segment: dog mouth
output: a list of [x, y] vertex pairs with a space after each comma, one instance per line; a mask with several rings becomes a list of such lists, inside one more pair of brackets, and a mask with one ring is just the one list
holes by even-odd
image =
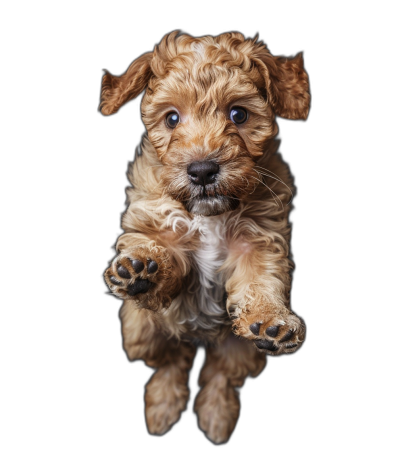
[[[165, 165], [161, 177], [161, 181], [167, 194], [174, 199], [182, 203], [186, 210], [191, 214], [207, 216], [219, 215], [229, 211], [233, 211], [240, 205], [240, 201], [249, 193], [254, 190], [254, 184], [255, 178], [246, 177], [251, 169], [253, 165], [242, 165], [239, 170], [237, 162], [229, 162], [222, 166], [221, 164], [213, 166], [209, 165], [205, 169], [206, 164], [201, 165], [196, 161], [197, 167], [193, 168], [192, 164], [187, 167], [176, 168], [171, 165]], [[206, 161], [207, 164], [214, 162]]]
[[239, 204], [239, 199], [233, 197], [222, 195], [215, 195], [211, 196], [205, 195], [198, 195], [184, 202], [187, 211], [193, 214], [198, 215], [209, 216], [218, 215], [228, 211], [231, 211], [237, 208]]

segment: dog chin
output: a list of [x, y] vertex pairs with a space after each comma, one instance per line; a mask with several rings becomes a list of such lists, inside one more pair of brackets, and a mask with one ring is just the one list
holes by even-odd
[[222, 196], [217, 196], [215, 197], [196, 197], [188, 201], [185, 205], [187, 211], [191, 213], [196, 215], [211, 216], [218, 215], [228, 211], [231, 211], [237, 208], [239, 204], [239, 200]]

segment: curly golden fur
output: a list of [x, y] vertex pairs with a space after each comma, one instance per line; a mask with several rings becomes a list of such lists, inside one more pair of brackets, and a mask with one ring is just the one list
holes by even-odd
[[[155, 50], [137, 58], [119, 78], [106, 72], [103, 78], [100, 109], [104, 115], [114, 114], [124, 104], [145, 91], [141, 106], [143, 121], [147, 130], [140, 149], [129, 169], [128, 207], [122, 218], [123, 233], [117, 241], [118, 254], [105, 273], [105, 279], [112, 293], [124, 300], [121, 315], [124, 346], [130, 360], [143, 359], [148, 365], [157, 369], [146, 389], [146, 418], [149, 432], [162, 435], [175, 423], [186, 406], [189, 395], [187, 381], [197, 344], [206, 344], [206, 362], [200, 376], [201, 389], [194, 405], [200, 427], [211, 441], [218, 443], [227, 442], [234, 428], [239, 412], [238, 388], [248, 375], [257, 376], [265, 366], [265, 353], [274, 355], [295, 352], [305, 339], [305, 323], [290, 310], [290, 289], [292, 264], [289, 258], [290, 227], [288, 217], [293, 191], [293, 182], [288, 168], [278, 154], [276, 116], [292, 119], [307, 119], [310, 102], [308, 80], [301, 53], [292, 58], [274, 57], [262, 42], [232, 33], [197, 38], [174, 32], [165, 36]], [[238, 110], [247, 118], [235, 123], [233, 112]], [[171, 125], [167, 119], [172, 114], [175, 124]]]

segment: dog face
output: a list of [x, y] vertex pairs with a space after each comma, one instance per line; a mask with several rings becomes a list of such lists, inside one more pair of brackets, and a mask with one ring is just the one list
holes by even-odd
[[120, 78], [106, 73], [103, 79], [101, 110], [104, 115], [113, 114], [126, 102], [146, 89], [142, 104], [142, 115], [149, 139], [156, 150], [163, 167], [161, 182], [166, 193], [183, 203], [189, 212], [208, 216], [220, 214], [237, 207], [241, 199], [254, 191], [259, 182], [258, 176], [254, 169], [257, 159], [263, 155], [269, 142], [277, 133], [275, 115], [293, 119], [306, 119], [309, 108], [308, 78], [304, 68], [301, 54], [291, 59], [272, 56], [264, 44], [255, 40], [245, 39], [240, 33], [226, 33], [216, 37], [207, 36], [196, 38], [174, 32], [164, 37], [152, 53], [147, 53], [136, 60]]

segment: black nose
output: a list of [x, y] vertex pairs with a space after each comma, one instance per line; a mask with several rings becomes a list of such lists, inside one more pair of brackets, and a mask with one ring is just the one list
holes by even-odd
[[202, 161], [200, 162], [194, 162], [188, 165], [187, 172], [192, 183], [205, 186], [205, 185], [215, 183], [216, 175], [219, 171], [219, 165], [213, 162], [209, 161]]

